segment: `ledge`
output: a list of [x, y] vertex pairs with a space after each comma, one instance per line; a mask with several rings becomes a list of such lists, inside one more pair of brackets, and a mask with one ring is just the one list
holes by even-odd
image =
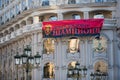
[[[22, 27], [24, 28], [21, 28], [13, 32], [12, 33], [2, 37], [1, 39], [0, 37], [0, 48], [2, 45], [6, 45], [8, 43], [12, 43], [10, 42], [20, 39], [18, 38], [22, 38], [33, 33], [37, 31], [40, 32], [41, 31], [42, 33], [42, 23], [40, 22], [41, 23], [27, 25], [25, 26]], [[116, 24], [116, 20], [114, 19], [105, 19], [103, 26], [103, 29], [114, 29], [118, 26]]]

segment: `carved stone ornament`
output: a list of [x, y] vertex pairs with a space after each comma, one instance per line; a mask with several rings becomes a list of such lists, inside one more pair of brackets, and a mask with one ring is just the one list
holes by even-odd
[[93, 49], [95, 50], [93, 51], [101, 53], [106, 51], [106, 48], [104, 47], [99, 47], [99, 46]]
[[120, 37], [120, 33], [119, 31], [117, 35], [118, 37], [119, 39]]
[[120, 41], [118, 44], [118, 48], [120, 49]]

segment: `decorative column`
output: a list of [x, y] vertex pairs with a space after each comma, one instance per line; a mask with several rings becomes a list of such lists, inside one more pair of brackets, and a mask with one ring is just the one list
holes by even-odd
[[62, 60], [61, 62], [62, 58], [62, 53], [61, 55], [62, 47], [62, 43], [60, 39], [57, 39], [57, 43], [58, 42], [56, 46], [55, 60], [55, 66], [56, 64], [55, 69], [55, 80], [59, 80], [57, 79], [62, 80], [63, 80], [61, 74], [62, 76], [62, 67], [61, 69], [62, 65]]
[[35, 15], [34, 17], [33, 15], [33, 24], [39, 23], [39, 16]]
[[[32, 49], [32, 55], [36, 55], [36, 54], [38, 51], [38, 39], [37, 32], [36, 32], [32, 34], [32, 47], [31, 45]], [[36, 68], [32, 70], [32, 80], [36, 80], [40, 79], [40, 76], [37, 75], [41, 73], [38, 73], [38, 70]], [[38, 77], [39, 77], [39, 78], [38, 79]]]
[[112, 17], [113, 19], [116, 18], [116, 13], [114, 9], [112, 12]]
[[119, 57], [119, 55], [117, 51], [118, 51], [117, 42], [117, 37], [114, 35], [117, 35], [115, 28], [113, 31], [113, 67], [114, 75], [113, 73], [114, 77], [114, 80], [120, 79], [119, 78], [118, 72], [119, 74], [118, 70], [119, 72], [119, 66], [118, 65], [119, 61], [118, 63], [119, 59], [118, 61]]
[[[92, 63], [93, 59], [92, 61], [93, 57], [93, 53], [94, 55], [93, 51], [93, 47], [91, 46], [93, 46], [93, 42], [92, 39], [87, 39], [87, 43], [86, 48], [87, 46], [86, 58], [87, 62], [86, 60], [86, 66], [88, 69], [86, 79], [87, 80], [91, 79], [90, 78], [90, 73], [93, 72], [93, 61]], [[90, 37], [89, 36], [89, 38], [90, 38]]]
[[58, 20], [63, 20], [63, 15], [59, 10], [59, 13], [57, 13], [58, 17]]
[[89, 12], [88, 11], [84, 11], [84, 19], [88, 19], [89, 17]]

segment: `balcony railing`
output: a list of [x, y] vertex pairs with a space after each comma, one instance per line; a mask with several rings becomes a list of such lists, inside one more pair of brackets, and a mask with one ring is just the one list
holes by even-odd
[[116, 4], [116, 0], [93, 0], [89, 1], [81, 0], [74, 0], [76, 1], [68, 0], [69, 1], [65, 0], [64, 1], [60, 6], [62, 8], [74, 7], [78, 7], [89, 6], [87, 7], [92, 6], [112, 6]]
[[57, 2], [55, 1], [45, 1], [41, 2], [41, 0], [39, 3], [39, 0], [36, 4], [36, 2], [30, 3], [29, 8], [34, 8], [39, 7], [40, 8], [44, 8], [52, 6], [56, 6], [57, 4]]
[[116, 27], [117, 26], [116, 21], [117, 23], [116, 19], [105, 19], [104, 22], [104, 26], [112, 27]]
[[[40, 22], [41, 23], [34, 24], [23, 26], [23, 28], [21, 28], [13, 32], [12, 33], [2, 37], [1, 39], [0, 37], [0, 44], [5, 43], [7, 41], [9, 41], [15, 38], [16, 38], [20, 39], [17, 37], [21, 37], [19, 36], [24, 37], [26, 34], [27, 36], [29, 32], [30, 33], [37, 31], [42, 31], [42, 23]], [[106, 27], [106, 25], [109, 29], [109, 27], [112, 28], [110, 27], [114, 28], [118, 25], [116, 25], [116, 20], [114, 19], [106, 19], [105, 18], [103, 27]]]
[[23, 30], [22, 29], [22, 28], [18, 29], [16, 32], [16, 36], [17, 36], [21, 35]]
[[9, 33], [7, 36], [6, 34], [6, 38], [5, 41], [9, 41], [10, 37]]
[[98, 3], [111, 2], [116, 2], [116, 0], [93, 0], [89, 1], [81, 0], [64, 0], [63, 3], [64, 4], [75, 4], [88, 3]]

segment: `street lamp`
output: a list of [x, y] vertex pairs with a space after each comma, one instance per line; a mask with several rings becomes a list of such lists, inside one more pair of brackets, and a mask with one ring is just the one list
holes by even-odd
[[18, 80], [18, 65], [20, 64], [20, 60], [21, 56], [20, 58], [18, 51], [17, 54], [14, 56], [15, 60], [15, 64], [17, 68], [17, 80]]
[[107, 80], [108, 74], [107, 72], [100, 72], [100, 70], [95, 70], [97, 71], [93, 73], [92, 71], [90, 75], [91, 79], [92, 80]]
[[[29, 80], [28, 75], [29, 70], [30, 72], [31, 67], [29, 66], [34, 65], [34, 61], [35, 63], [38, 67], [40, 63], [40, 59], [41, 57], [37, 51], [37, 54], [34, 56], [32, 56], [31, 52], [32, 54], [30, 46], [27, 45], [27, 46], [24, 50], [22, 55], [19, 55], [17, 51], [17, 54], [14, 56], [15, 60], [15, 64], [20, 65], [21, 60], [22, 60], [22, 64], [25, 65], [26, 75], [26, 80]], [[18, 80], [18, 76], [17, 75], [17, 80]]]
[[87, 68], [85, 66], [82, 68], [81, 68], [79, 63], [77, 62], [76, 61], [75, 68], [69, 68], [68, 71], [67, 76], [70, 78], [74, 78], [72, 79], [77, 78], [77, 80], [79, 80], [79, 78], [86, 77], [87, 73]]

